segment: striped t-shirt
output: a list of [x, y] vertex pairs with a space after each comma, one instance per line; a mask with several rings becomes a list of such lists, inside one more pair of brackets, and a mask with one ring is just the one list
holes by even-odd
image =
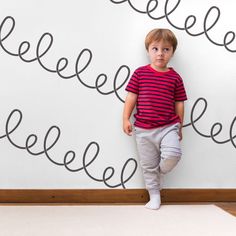
[[169, 71], [165, 72], [159, 72], [153, 69], [150, 65], [146, 65], [138, 68], [134, 72], [126, 88], [126, 90], [133, 93], [138, 94], [137, 102], [136, 107], [137, 111], [135, 115], [135, 121], [134, 125], [138, 127], [146, 129], [150, 129], [172, 124], [180, 122], [180, 118], [175, 112], [175, 102], [187, 100], [186, 94], [182, 79], [179, 74], [175, 72], [173, 68], [169, 68]]

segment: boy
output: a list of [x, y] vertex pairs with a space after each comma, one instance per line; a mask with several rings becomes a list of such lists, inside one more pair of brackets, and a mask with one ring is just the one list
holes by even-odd
[[144, 206], [149, 209], [159, 209], [161, 202], [160, 194], [161, 184], [161, 177], [173, 169], [181, 158], [181, 152], [180, 141], [182, 138], [182, 127], [184, 115], [184, 102], [187, 98], [182, 79], [178, 73], [172, 68], [168, 68], [168, 63], [174, 54], [177, 46], [177, 40], [173, 32], [167, 29], [154, 29], [147, 34], [145, 41], [145, 45], [151, 64], [137, 68], [131, 78], [126, 88], [128, 92], [125, 102], [123, 116], [123, 129], [126, 134], [132, 135], [132, 125], [130, 121], [130, 117], [135, 106], [137, 110], [135, 117], [134, 129], [138, 152], [146, 188], [149, 194], [150, 201]]

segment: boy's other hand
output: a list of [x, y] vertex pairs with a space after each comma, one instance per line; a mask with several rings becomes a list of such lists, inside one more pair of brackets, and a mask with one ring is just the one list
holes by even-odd
[[131, 136], [132, 134], [132, 125], [129, 120], [125, 120], [123, 123], [123, 130], [127, 135]]
[[182, 141], [183, 137], [182, 132], [182, 128], [180, 128], [179, 133], [179, 140]]

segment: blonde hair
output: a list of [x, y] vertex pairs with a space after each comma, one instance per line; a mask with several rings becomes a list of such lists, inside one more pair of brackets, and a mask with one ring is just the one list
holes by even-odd
[[178, 45], [177, 39], [172, 31], [168, 29], [152, 29], [147, 35], [145, 39], [145, 47], [148, 52], [149, 45], [154, 42], [157, 41], [157, 42], [162, 40], [169, 43], [173, 46], [173, 51], [174, 53], [177, 47], [177, 43]]

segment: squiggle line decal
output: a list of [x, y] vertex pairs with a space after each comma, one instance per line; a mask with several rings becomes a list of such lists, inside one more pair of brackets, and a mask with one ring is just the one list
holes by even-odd
[[[48, 160], [54, 164], [58, 166], [64, 166], [68, 171], [75, 172], [84, 171], [88, 177], [97, 182], [103, 182], [107, 187], [112, 188], [122, 187], [125, 188], [125, 184], [132, 178], [136, 171], [137, 167], [137, 162], [134, 158], [129, 158], [124, 164], [121, 171], [120, 176], [120, 182], [114, 185], [110, 184], [108, 181], [114, 176], [115, 172], [114, 167], [108, 167], [104, 170], [101, 178], [94, 177], [89, 171], [89, 168], [98, 156], [100, 151], [100, 147], [98, 143], [93, 141], [88, 144], [83, 154], [82, 161], [82, 167], [78, 167], [77, 169], [73, 169], [69, 166], [76, 159], [76, 153], [72, 150], [66, 152], [61, 162], [57, 161], [58, 157], [53, 158], [49, 151], [54, 148], [59, 139], [61, 135], [60, 127], [56, 126], [51, 126], [46, 133], [43, 142], [43, 146], [41, 151], [34, 151], [33, 149], [37, 143], [38, 137], [34, 134], [30, 134], [26, 139], [24, 145], [17, 144], [13, 139], [12, 135], [16, 132], [20, 125], [22, 121], [23, 116], [21, 111], [15, 108], [9, 115], [6, 122], [5, 129], [5, 134], [0, 136], [0, 139], [6, 138], [13, 146], [19, 149], [27, 151], [30, 155], [35, 156], [45, 155]], [[128, 167], [132, 170], [130, 174], [126, 173]], [[93, 156], [91, 160], [87, 160], [90, 155]]]
[[[70, 75], [64, 75], [63, 72], [67, 67], [69, 62], [67, 58], [61, 57], [57, 62], [55, 68], [50, 68], [44, 64], [43, 59], [49, 51], [53, 44], [53, 38], [52, 34], [48, 33], [44, 33], [40, 38], [37, 44], [34, 58], [28, 59], [27, 60], [26, 55], [29, 51], [31, 46], [29, 42], [25, 41], [21, 42], [18, 48], [18, 51], [16, 52], [11, 51], [5, 47], [3, 43], [12, 34], [15, 27], [15, 21], [12, 16], [5, 17], [0, 26], [0, 47], [8, 54], [12, 56], [19, 57], [23, 61], [27, 63], [31, 63], [37, 61], [42, 68], [47, 71], [51, 73], [56, 73], [60, 78], [64, 79], [68, 79], [77, 78], [80, 83], [84, 86], [88, 88], [97, 90], [100, 94], [105, 95], [109, 95], [114, 93], [119, 100], [125, 102], [120, 96], [118, 92], [126, 83], [130, 76], [130, 70], [128, 66], [124, 65], [120, 66], [115, 74], [113, 82], [113, 88], [109, 91], [102, 91], [102, 87], [107, 83], [108, 77], [106, 74], [102, 73], [98, 75], [93, 85], [87, 83], [82, 79], [83, 73], [88, 67], [92, 60], [92, 53], [90, 49], [86, 48], [81, 51], [78, 56], [75, 63], [75, 72]], [[122, 80], [118, 86], [118, 79]], [[2, 31], [8, 26], [5, 33]], [[125, 78], [120, 78], [122, 74]], [[86, 61], [84, 64], [84, 59]]]
[[[211, 138], [215, 143], [220, 144], [224, 144], [230, 142], [234, 146], [232, 147], [236, 148], [236, 144], [234, 140], [236, 137], [236, 135], [233, 135], [233, 131], [235, 124], [236, 120], [236, 116], [235, 116], [230, 125], [229, 136], [229, 138], [225, 140], [221, 140], [221, 141], [216, 139], [216, 136], [220, 134], [222, 130], [223, 126], [221, 123], [217, 122], [212, 125], [209, 134], [205, 134], [198, 130], [198, 129], [195, 124], [198, 120], [200, 120], [205, 113], [207, 108], [207, 103], [206, 99], [202, 98], [198, 98], [194, 104], [191, 111], [190, 118], [190, 123], [184, 125], [184, 127], [186, 127], [191, 125], [195, 131], [197, 133], [201, 136], [205, 138]], [[202, 103], [204, 107], [203, 108], [199, 115], [194, 120], [194, 114], [195, 116], [197, 106], [200, 106], [198, 105]]]
[[[215, 45], [223, 47], [228, 51], [233, 53], [236, 52], [236, 49], [233, 49], [229, 47], [235, 40], [235, 32], [233, 31], [229, 31], [225, 34], [223, 39], [222, 42], [218, 42], [211, 38], [210, 34], [209, 36], [209, 31], [211, 31], [220, 19], [220, 9], [216, 6], [214, 6], [210, 7], [205, 16], [204, 19], [203, 27], [202, 32], [194, 33], [190, 31], [194, 26], [196, 24], [197, 20], [196, 16], [192, 15], [190, 15], [186, 18], [183, 26], [179, 26], [174, 23], [173, 20], [170, 19], [170, 15], [174, 13], [179, 6], [181, 0], [177, 0], [171, 1], [175, 4], [174, 5], [170, 11], [169, 8], [171, 0], [165, 0], [164, 13], [164, 15], [158, 17], [153, 15], [153, 14], [158, 7], [159, 3], [159, 0], [149, 0], [146, 5], [146, 10], [141, 10], [136, 7], [135, 8], [135, 4], [133, 4], [131, 0], [124, 0], [120, 1], [110, 0], [112, 3], [117, 4], [121, 4], [125, 2], [129, 4], [132, 9], [139, 13], [143, 14], [147, 14], [151, 19], [155, 20], [159, 20], [165, 18], [171, 26], [178, 30], [186, 31], [190, 36], [196, 36], [205, 35], [208, 40]], [[213, 20], [209, 20], [210, 16], [214, 17], [214, 18], [213, 22], [209, 22]]]

